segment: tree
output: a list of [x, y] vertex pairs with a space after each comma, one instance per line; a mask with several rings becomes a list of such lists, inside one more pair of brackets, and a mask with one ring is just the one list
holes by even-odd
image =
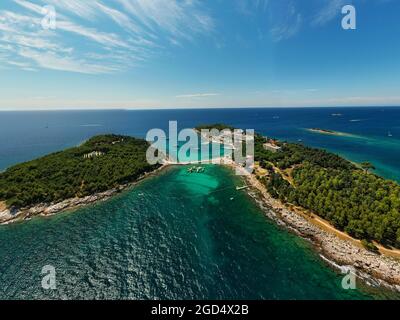
[[280, 173], [270, 172], [269, 179], [262, 180], [273, 197], [280, 199], [284, 202], [294, 203], [312, 211], [330, 222], [337, 228], [344, 231], [361, 240], [367, 239], [364, 243], [370, 250], [374, 250], [372, 243], [374, 241], [381, 244], [400, 248], [400, 186], [396, 183], [368, 173], [375, 168], [370, 162], [361, 163], [361, 168], [334, 154], [325, 151], [290, 143], [279, 143], [282, 147], [281, 152], [273, 154], [263, 151], [264, 138], [256, 135], [255, 142], [255, 160], [259, 162], [261, 167], [268, 168], [268, 164], [280, 168], [291, 168], [292, 185], [287, 182]]
[[[33, 206], [43, 202], [48, 203], [62, 201], [75, 196], [82, 197], [114, 188], [120, 184], [125, 184], [134, 181], [145, 172], [149, 172], [159, 167], [148, 164], [146, 157], [146, 152], [149, 145], [146, 141], [129, 137], [113, 135], [103, 135], [92, 138], [80, 146], [51, 154], [41, 158], [11, 167], [4, 172], [0, 173], [0, 201], [5, 201], [8, 207], [24, 208]], [[95, 154], [89, 158], [84, 156]]]

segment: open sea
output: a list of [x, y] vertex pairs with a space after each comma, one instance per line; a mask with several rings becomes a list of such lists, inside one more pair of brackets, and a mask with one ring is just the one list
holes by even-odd
[[[358, 281], [356, 290], [344, 290], [341, 286], [342, 275], [318, 256], [309, 242], [294, 235], [270, 221], [247, 194], [234, 189], [243, 182], [228, 169], [216, 166], [207, 166], [203, 174], [189, 175], [184, 167], [174, 167], [105, 202], [48, 218], [35, 218], [30, 221], [0, 227], [0, 299], [273, 299], [367, 299], [400, 298], [398, 294], [379, 288], [372, 288]], [[375, 165], [377, 174], [400, 182], [400, 108], [373, 108], [214, 109], [201, 110], [93, 111], [0, 112], [0, 171], [14, 164], [76, 145], [97, 134], [112, 133], [144, 137], [149, 129], [158, 128], [168, 130], [168, 121], [177, 120], [179, 128], [190, 128], [200, 124], [223, 123], [245, 129], [253, 129], [267, 136], [327, 149], [356, 162], [369, 161]], [[47, 264], [56, 268], [56, 290], [44, 290], [41, 286], [41, 270]], [[350, 134], [341, 136], [326, 135], [309, 132], [306, 128], [322, 128]]]

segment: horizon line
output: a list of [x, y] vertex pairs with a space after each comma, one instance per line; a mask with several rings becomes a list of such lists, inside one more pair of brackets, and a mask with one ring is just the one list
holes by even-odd
[[12, 109], [1, 109], [0, 107], [0, 112], [43, 112], [47, 111], [51, 112], [64, 111], [151, 111], [174, 110], [208, 110], [213, 109], [217, 110], [226, 109], [297, 109], [334, 108], [400, 108], [400, 105], [361, 105], [353, 106], [350, 105], [346, 106], [248, 106], [226, 107], [163, 107], [127, 108], [52, 108]]

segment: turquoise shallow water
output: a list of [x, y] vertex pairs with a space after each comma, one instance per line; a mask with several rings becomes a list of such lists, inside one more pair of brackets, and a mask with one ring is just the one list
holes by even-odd
[[[237, 192], [234, 186], [243, 182], [228, 169], [216, 166], [207, 166], [204, 174], [188, 174], [185, 167], [169, 168], [159, 176], [148, 179], [132, 189], [108, 201], [69, 213], [65, 213], [49, 218], [36, 218], [28, 222], [0, 227], [0, 299], [10, 298], [117, 299], [358, 299], [396, 297], [389, 292], [368, 288], [359, 283], [359, 289], [347, 291], [341, 288], [341, 276], [325, 264], [313, 250], [310, 243], [280, 228], [266, 218], [253, 201], [243, 192]], [[57, 290], [46, 291], [41, 288], [41, 270], [44, 265], [53, 265], [56, 269]]]

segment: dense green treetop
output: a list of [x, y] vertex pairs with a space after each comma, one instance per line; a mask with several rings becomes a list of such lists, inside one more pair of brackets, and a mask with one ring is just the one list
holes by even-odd
[[[356, 238], [364, 240], [363, 243], [370, 243], [374, 240], [384, 245], [400, 248], [400, 186], [395, 182], [382, 178], [368, 171], [375, 168], [368, 161], [357, 166], [339, 156], [326, 151], [307, 147], [300, 144], [277, 142], [281, 147], [281, 151], [274, 153], [264, 149], [263, 145], [267, 139], [258, 134], [255, 139], [255, 160], [270, 173], [262, 179], [271, 195], [285, 202], [300, 206], [311, 211], [332, 223], [335, 227], [346, 232]], [[292, 179], [287, 179], [288, 175]]]
[[9, 207], [23, 208], [42, 203], [58, 202], [72, 197], [82, 197], [111, 189], [120, 185], [134, 181], [146, 172], [154, 170], [158, 167], [149, 165], [146, 159], [146, 152], [149, 145], [146, 141], [130, 137], [114, 135], [101, 135], [91, 139], [79, 146], [51, 154], [35, 160], [13, 166], [0, 174], [0, 201], [5, 201]]
[[195, 128], [196, 130], [201, 131], [203, 129], [207, 130], [216, 129], [220, 131], [222, 131], [226, 129], [230, 130], [234, 130], [235, 129], [234, 127], [219, 123], [215, 124], [209, 125], [200, 125]]

